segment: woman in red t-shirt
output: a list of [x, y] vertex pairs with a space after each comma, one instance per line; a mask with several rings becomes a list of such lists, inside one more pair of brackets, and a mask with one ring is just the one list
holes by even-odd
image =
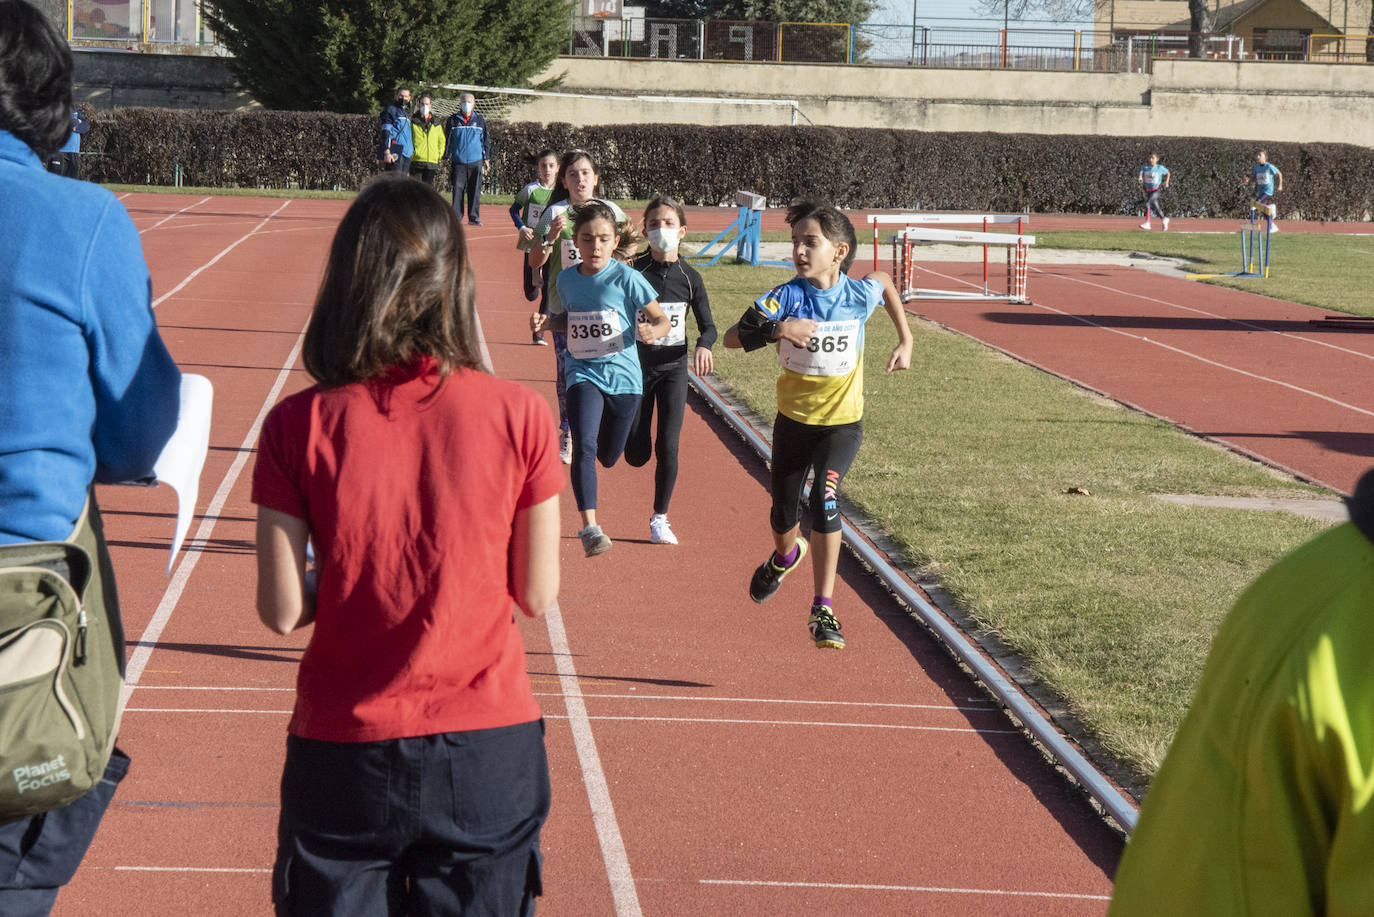
[[[420, 182], [383, 177], [362, 191], [341, 222], [303, 344], [304, 365], [317, 384], [278, 403], [264, 423], [253, 480], [253, 499], [258, 505], [258, 611], [264, 624], [283, 635], [314, 623], [298, 676], [296, 705], [289, 727], [273, 894], [279, 914], [402, 913], [532, 913], [540, 885], [539, 832], [549, 808], [549, 784], [541, 715], [531, 690], [513, 607], [536, 616], [555, 602], [558, 583], [558, 497], [563, 481], [551, 411], [536, 393], [483, 372], [473, 307], [474, 286], [459, 220], [438, 194]], [[314, 549], [316, 568], [307, 575], [307, 541]]]

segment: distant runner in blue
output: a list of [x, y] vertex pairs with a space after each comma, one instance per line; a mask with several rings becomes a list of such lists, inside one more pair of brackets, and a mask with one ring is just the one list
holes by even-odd
[[1160, 202], [1160, 193], [1169, 186], [1169, 170], [1159, 162], [1160, 158], [1157, 153], [1150, 153], [1147, 165], [1141, 167], [1138, 173], [1138, 180], [1142, 185], [1146, 194], [1145, 203], [1145, 222], [1141, 223], [1141, 228], [1147, 230], [1151, 229], [1150, 218], [1152, 212], [1162, 221], [1163, 230], [1167, 231], [1169, 227], [1169, 219], [1163, 214]]
[[1255, 181], [1254, 202], [1256, 209], [1267, 212], [1270, 218], [1270, 232], [1278, 232], [1278, 226], [1275, 220], [1276, 208], [1272, 197], [1283, 190], [1283, 174], [1277, 167], [1267, 161], [1267, 152], [1262, 150], [1256, 153], [1256, 163], [1252, 168], [1251, 175], [1244, 178], [1244, 183], [1248, 185], [1252, 177]]

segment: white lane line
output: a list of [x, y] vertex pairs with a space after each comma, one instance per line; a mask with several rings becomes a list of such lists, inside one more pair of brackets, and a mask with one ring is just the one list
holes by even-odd
[[698, 883], [708, 885], [783, 888], [801, 888], [888, 891], [1017, 897], [1028, 897], [1062, 899], [1104, 901], [1111, 900], [1109, 895], [1003, 889], [983, 889], [951, 887], [849, 883], [796, 882], [757, 880], [698, 879]]
[[607, 783], [603, 772], [564, 628], [559, 607], [556, 603], [545, 616], [572, 733], [592, 811], [596, 830], [612, 891], [615, 914], [619, 917], [639, 917], [641, 911], [623, 840], [616, 819]]
[[[585, 707], [581, 716], [591, 720], [685, 723], [729, 724], [769, 726], [829, 727], [904, 730], [964, 733], [971, 733], [983, 735], [1021, 735], [1020, 730], [979, 729], [968, 727], [950, 727], [904, 724], [798, 720], [778, 720], [695, 717], [585, 715]], [[557, 715], [546, 714], [546, 719], [559, 719]], [[571, 712], [568, 719], [572, 719]]]
[[152, 308], [156, 308], [161, 303], [181, 290], [202, 273], [215, 264], [235, 248], [255, 234], [274, 217], [287, 207], [292, 201], [288, 199], [283, 204], [270, 214], [262, 219], [254, 228], [226, 247], [205, 264], [195, 270], [172, 289], [153, 301]]
[[[168, 215], [151, 226], [146, 229], [139, 230], [139, 235], [157, 228], [177, 216], [212, 199], [211, 197], [207, 196], [200, 200]], [[180, 229], [190, 227], [177, 227]]]
[[255, 445], [265, 416], [275, 404], [282, 389], [289, 378], [301, 348], [305, 331], [304, 327], [299, 334], [260, 410], [239, 448], [235, 458], [214, 495], [193, 538], [187, 545], [170, 583], [129, 660], [126, 670], [126, 682], [121, 694], [121, 704], [126, 704], [182, 594], [193, 570], [201, 557], [227, 500]]
[[144, 685], [138, 685], [138, 689], [143, 691], [160, 690], [193, 691], [255, 692], [294, 692], [295, 687], [218, 686]]
[[[1238, 367], [1212, 360], [1201, 355], [1142, 335], [1094, 322], [1082, 316], [1033, 301], [1032, 307], [1073, 319], [1080, 323], [1158, 347], [1217, 368], [1288, 389], [1373, 418], [1374, 412], [1294, 384], [1248, 371]], [[1282, 332], [1272, 332], [1288, 337], [1325, 346], [1335, 346]], [[971, 286], [968, 282], [933, 271], [927, 272]], [[1336, 347], [1335, 349], [1359, 356], [1370, 358], [1366, 355]], [[1102, 287], [1117, 293], [1125, 292], [1109, 287]], [[1170, 305], [1162, 300], [1152, 300], [1163, 304]], [[1149, 299], [1149, 297], [1139, 296], [1136, 298]], [[1256, 330], [1266, 330], [1257, 326]]]
[[261, 715], [290, 715], [293, 711], [288, 709], [276, 710], [223, 708], [170, 708], [148, 707], [125, 707], [125, 713], [170, 713], [193, 714], [238, 714]]
[[[1077, 283], [1094, 287], [1122, 295], [1207, 317], [1225, 321], [1250, 330], [1273, 334], [1330, 349], [1365, 360], [1374, 360], [1374, 354], [1365, 353], [1315, 338], [1311, 338], [1294, 332], [1276, 330], [1252, 322], [1141, 294], [1085, 279], [1050, 272], [1040, 268], [1035, 268], [1036, 272]], [[1286, 321], [1299, 321], [1296, 319], [1275, 319]]]
[[269, 868], [239, 868], [217, 867], [186, 867], [164, 866], [115, 866], [113, 871], [168, 872], [193, 873], [265, 874], [269, 874], [273, 871]]
[[[630, 693], [584, 693], [584, 697], [591, 699], [620, 699], [709, 702], [836, 706], [848, 706], [868, 708], [884, 708], [986, 712], [1001, 712], [999, 708], [991, 704], [986, 706], [966, 707], [944, 704], [919, 704], [818, 700], [814, 699], [796, 700], [784, 698], [759, 698], [679, 695], [654, 695]], [[537, 696], [562, 696], [554, 692], [535, 692]]]
[[1217, 368], [1259, 381], [1268, 383], [1291, 390], [1366, 416], [1374, 417], [1374, 411], [1362, 408], [1341, 400], [1282, 380], [1266, 376], [1216, 361], [1198, 354], [1148, 337], [1097, 323], [1077, 315], [1042, 304], [1035, 304], [1036, 308], [1055, 313], [1094, 327], [1157, 347]]

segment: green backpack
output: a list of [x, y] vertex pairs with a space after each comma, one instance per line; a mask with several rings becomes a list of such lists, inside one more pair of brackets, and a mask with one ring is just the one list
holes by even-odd
[[107, 558], [97, 532], [98, 512], [91, 502], [68, 542], [40, 542], [0, 545], [0, 824], [63, 807], [88, 792], [100, 781], [112, 753], [120, 719], [124, 654], [123, 637]]

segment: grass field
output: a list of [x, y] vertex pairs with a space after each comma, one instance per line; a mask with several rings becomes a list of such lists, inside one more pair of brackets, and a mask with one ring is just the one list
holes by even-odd
[[[881, 312], [867, 325], [865, 446], [845, 483], [847, 494], [902, 547], [910, 564], [939, 580], [984, 631], [1018, 654], [1140, 786], [1161, 760], [1195, 686], [1213, 632], [1241, 589], [1275, 559], [1319, 531], [1323, 524], [1291, 514], [1194, 507], [1163, 503], [1152, 496], [1161, 493], [1301, 497], [1322, 493], [1176, 430], [1166, 423], [1132, 412], [965, 339], [914, 319], [915, 354], [911, 371], [888, 375], [882, 369], [896, 336]], [[792, 275], [788, 270], [724, 265], [704, 270], [718, 323], [727, 328], [760, 292]], [[757, 413], [772, 418], [777, 364], [772, 352], [748, 354], [717, 348], [717, 372]]]

